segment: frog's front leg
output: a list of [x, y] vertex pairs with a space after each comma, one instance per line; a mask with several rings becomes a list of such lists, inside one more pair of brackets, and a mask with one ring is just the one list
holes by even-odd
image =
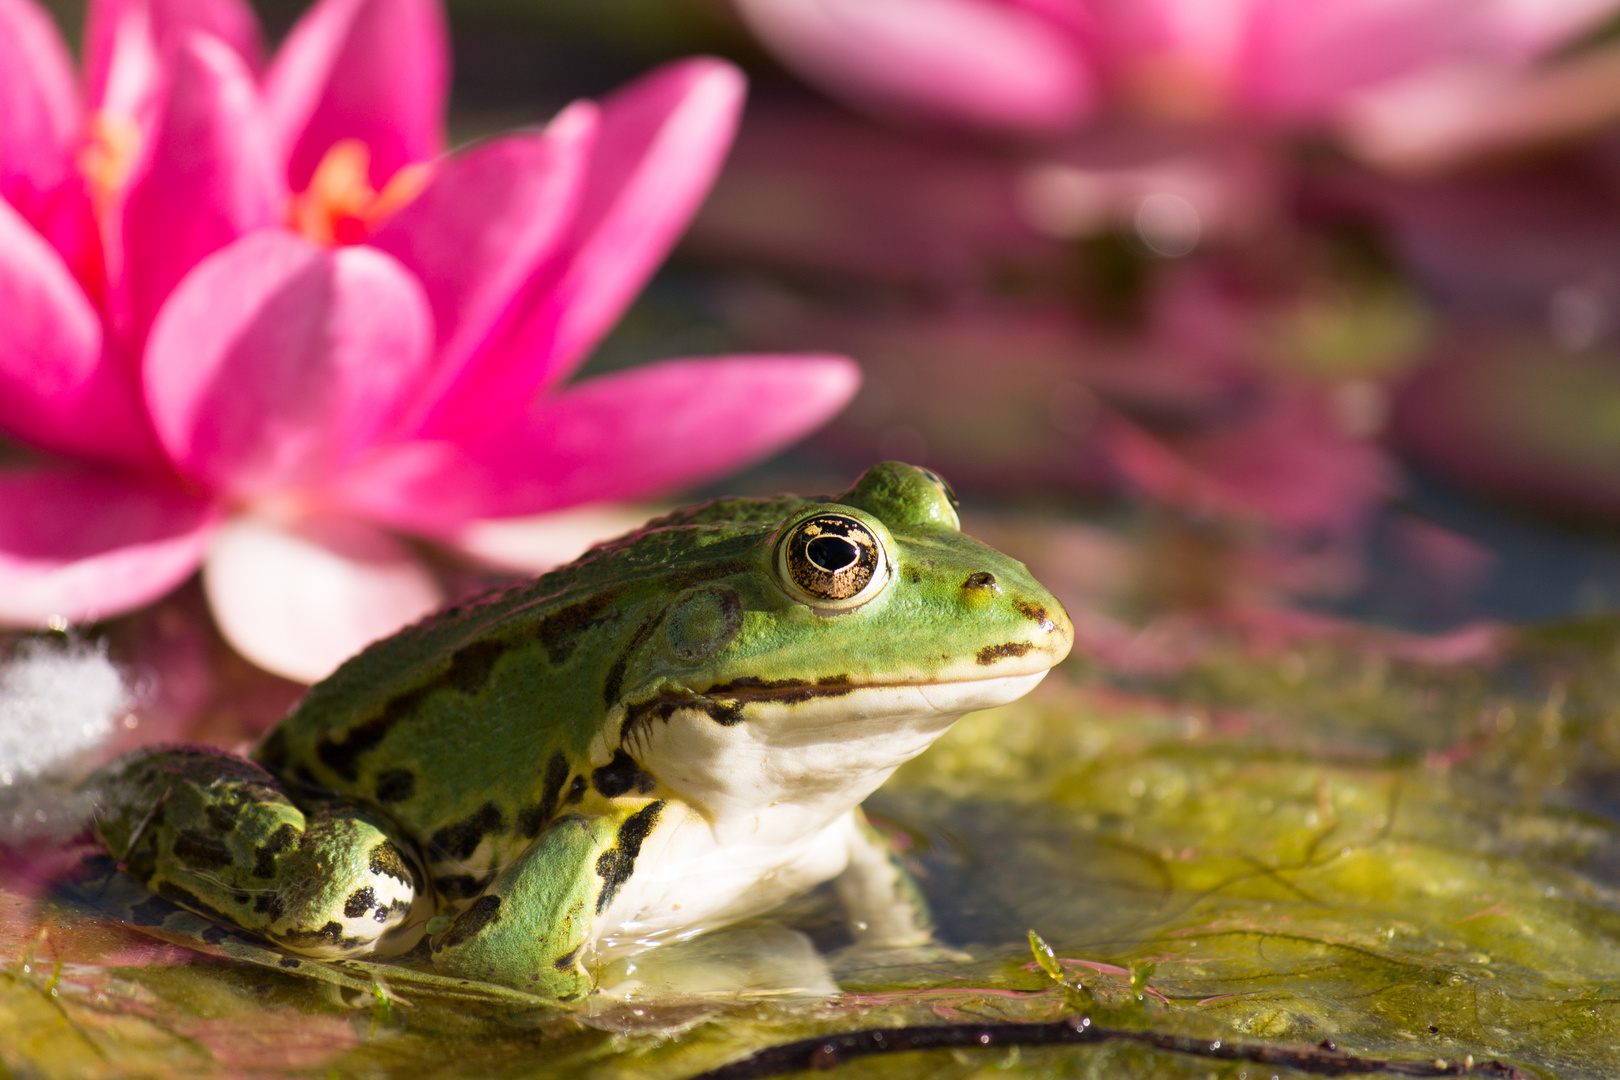
[[660, 800], [614, 808], [613, 813], [565, 816], [551, 823], [445, 930], [430, 939], [434, 965], [445, 972], [513, 986], [564, 1001], [579, 999], [591, 991], [593, 980], [585, 966], [586, 946], [595, 940], [594, 925], [633, 870], [643, 841], [656, 825], [666, 803]]
[[858, 806], [846, 817], [850, 861], [835, 881], [835, 888], [845, 908], [853, 937], [859, 946], [884, 949], [909, 948], [933, 945], [933, 923], [925, 900], [913, 877], [897, 862], [886, 839], [871, 826]]
[[421, 934], [430, 901], [409, 850], [385, 818], [338, 801], [297, 805], [274, 777], [256, 764], [211, 748], [180, 746], [138, 751], [111, 763], [88, 782], [96, 804], [95, 829], [110, 853], [154, 892], [203, 916], [255, 933], [288, 951], [325, 959], [404, 952]]

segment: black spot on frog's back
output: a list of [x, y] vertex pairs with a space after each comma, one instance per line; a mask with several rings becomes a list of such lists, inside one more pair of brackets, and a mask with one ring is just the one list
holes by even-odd
[[453, 860], [464, 860], [470, 858], [477, 849], [484, 836], [504, 831], [505, 823], [502, 813], [493, 801], [487, 801], [467, 818], [437, 830], [430, 839], [431, 848], [436, 855]]
[[403, 768], [384, 770], [378, 774], [375, 786], [375, 797], [378, 802], [384, 804], [392, 804], [406, 801], [415, 794], [415, 776], [411, 770]]
[[548, 761], [544, 774], [542, 792], [536, 803], [520, 812], [517, 830], [527, 839], [534, 839], [556, 810], [558, 800], [569, 774], [568, 762], [560, 750], [553, 753]]
[[376, 715], [343, 731], [322, 736], [315, 744], [316, 755], [322, 763], [343, 778], [352, 782], [358, 779], [358, 761], [361, 756], [378, 746], [396, 724], [414, 714], [438, 684], [428, 684], [395, 695], [387, 701]]
[[496, 663], [511, 647], [508, 643], [499, 639], [484, 639], [463, 646], [452, 655], [450, 668], [444, 680], [455, 689], [465, 695], [473, 695], [482, 690], [489, 678]]
[[614, 605], [619, 595], [619, 590], [608, 589], [545, 616], [536, 626], [535, 637], [546, 651], [549, 660], [554, 666], [566, 663], [576, 647], [581, 636], [588, 630], [612, 621], [618, 617], [618, 612]]

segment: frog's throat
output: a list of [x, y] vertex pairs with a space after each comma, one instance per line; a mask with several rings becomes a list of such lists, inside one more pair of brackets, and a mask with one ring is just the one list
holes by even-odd
[[1016, 700], [1040, 682], [1046, 670], [947, 682], [878, 684], [843, 688], [839, 694], [794, 695], [789, 688], [756, 687], [754, 696], [737, 700], [741, 713], [725, 720], [714, 717], [693, 698], [669, 709], [645, 713], [633, 724], [626, 718], [620, 745], [663, 785], [704, 814], [718, 834], [741, 832], [778, 842], [822, 828], [869, 796], [898, 766], [922, 752], [962, 714]]

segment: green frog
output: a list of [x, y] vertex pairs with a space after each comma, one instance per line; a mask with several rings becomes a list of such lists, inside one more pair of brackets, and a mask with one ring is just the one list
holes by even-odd
[[175, 746], [143, 750], [112, 763], [94, 780], [97, 835], [120, 864], [173, 903], [297, 956], [331, 960], [392, 958], [569, 1002], [590, 994], [595, 969], [631, 951], [762, 913], [814, 885], [833, 879], [858, 942], [891, 948], [927, 945], [931, 926], [914, 887], [858, 807], [899, 765], [923, 751], [961, 715], [1021, 697], [1070, 651], [1072, 627], [1060, 604], [1017, 562], [962, 534], [951, 489], [932, 471], [892, 462], [871, 467], [847, 492], [831, 497], [726, 498], [664, 516], [528, 583], [446, 610], [367, 648], [315, 686], [245, 760], [210, 748]]

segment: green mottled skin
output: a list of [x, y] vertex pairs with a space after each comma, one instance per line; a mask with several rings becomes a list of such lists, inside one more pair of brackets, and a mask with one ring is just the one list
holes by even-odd
[[[445, 611], [364, 650], [314, 687], [253, 755], [290, 793], [267, 811], [241, 798], [241, 776], [210, 805], [207, 795], [162, 796], [148, 757], [110, 767], [100, 829], [111, 851], [153, 882], [188, 880], [176, 901], [288, 945], [240, 900], [243, 882], [270, 887], [246, 868], [259, 864], [267, 836], [312, 803], [337, 798], [359, 809], [363, 830], [334, 861], [358, 866], [377, 844], [394, 844], [420, 861], [427, 901], [397, 933], [425, 926], [435, 967], [567, 999], [591, 987], [580, 953], [594, 939], [593, 919], [634, 871], [638, 843], [671, 807], [674, 794], [625, 751], [637, 724], [654, 724], [680, 706], [708, 712], [717, 724], [748, 723], [754, 702], [836, 697], [851, 686], [943, 681], [1030, 651], [1034, 624], [1053, 638], [1047, 665], [1068, 649], [1067, 622], [1058, 604], [1015, 562], [960, 534], [947, 489], [925, 471], [891, 463], [870, 469], [852, 490], [832, 499], [725, 499], [668, 515], [528, 584]], [[777, 538], [811, 512], [848, 509], [883, 533], [892, 572], [878, 595], [849, 611], [821, 610], [782, 584]], [[240, 878], [173, 870], [175, 833], [220, 836]], [[299, 932], [320, 928], [326, 914], [314, 909]], [[995, 589], [973, 584], [993, 572]]]

